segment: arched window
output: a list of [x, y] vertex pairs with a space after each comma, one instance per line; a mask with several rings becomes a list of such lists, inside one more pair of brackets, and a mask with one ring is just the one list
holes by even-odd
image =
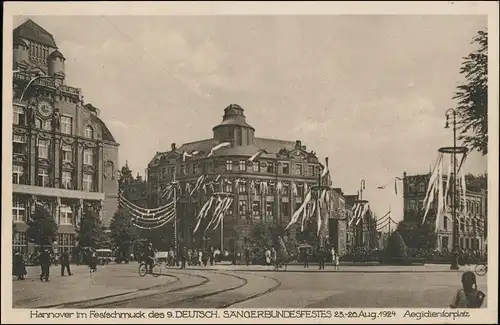
[[88, 138], [93, 139], [94, 136], [92, 127], [90, 126], [86, 126], [85, 131], [85, 137]]

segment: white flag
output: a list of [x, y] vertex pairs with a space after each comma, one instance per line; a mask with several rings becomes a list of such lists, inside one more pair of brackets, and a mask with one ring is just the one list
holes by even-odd
[[229, 142], [223, 142], [212, 148], [210, 152], [207, 156], [207, 157], [211, 157], [215, 151], [216, 151], [222, 148], [230, 146], [232, 144]]

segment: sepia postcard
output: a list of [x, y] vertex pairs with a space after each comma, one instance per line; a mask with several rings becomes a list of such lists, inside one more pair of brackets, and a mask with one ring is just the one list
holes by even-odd
[[498, 2], [469, 1], [401, 2], [21, 2], [5, 2], [3, 22], [2, 197], [2, 323], [327, 323], [498, 323]]

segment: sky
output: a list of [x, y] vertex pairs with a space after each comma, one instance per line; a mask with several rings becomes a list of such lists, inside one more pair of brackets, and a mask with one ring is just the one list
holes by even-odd
[[[456, 106], [452, 96], [457, 85], [464, 81], [459, 72], [462, 58], [475, 48], [469, 43], [477, 31], [487, 26], [486, 16], [388, 16], [360, 15], [326, 16], [34, 16], [29, 17], [54, 35], [57, 45], [66, 58], [67, 84], [82, 89], [85, 101], [99, 108], [103, 119], [120, 145], [120, 165], [127, 163], [134, 172], [143, 175], [148, 163], [157, 151], [169, 151], [171, 143], [183, 143], [212, 137], [212, 128], [222, 120], [223, 109], [233, 103], [242, 106], [248, 121], [256, 130], [256, 136], [300, 141], [321, 158], [328, 157], [333, 186], [342, 188], [345, 194], [356, 194], [362, 178], [366, 183], [365, 196], [377, 216], [383, 216], [391, 205], [393, 219], [401, 221], [403, 210], [401, 191], [394, 193], [394, 177], [402, 174], [427, 173], [437, 157], [437, 148], [452, 145], [453, 137], [451, 129], [444, 129], [446, 109]], [[464, 165], [465, 172], [482, 173], [487, 170], [487, 159], [474, 151]], [[15, 27], [29, 18], [17, 16], [13, 19]], [[387, 185], [387, 190], [377, 190], [376, 186]]]

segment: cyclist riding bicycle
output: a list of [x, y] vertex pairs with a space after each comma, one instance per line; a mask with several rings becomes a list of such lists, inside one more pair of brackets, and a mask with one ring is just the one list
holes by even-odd
[[147, 267], [148, 273], [152, 273], [153, 266], [155, 259], [156, 251], [153, 247], [152, 243], [149, 243], [146, 249], [144, 256]]

